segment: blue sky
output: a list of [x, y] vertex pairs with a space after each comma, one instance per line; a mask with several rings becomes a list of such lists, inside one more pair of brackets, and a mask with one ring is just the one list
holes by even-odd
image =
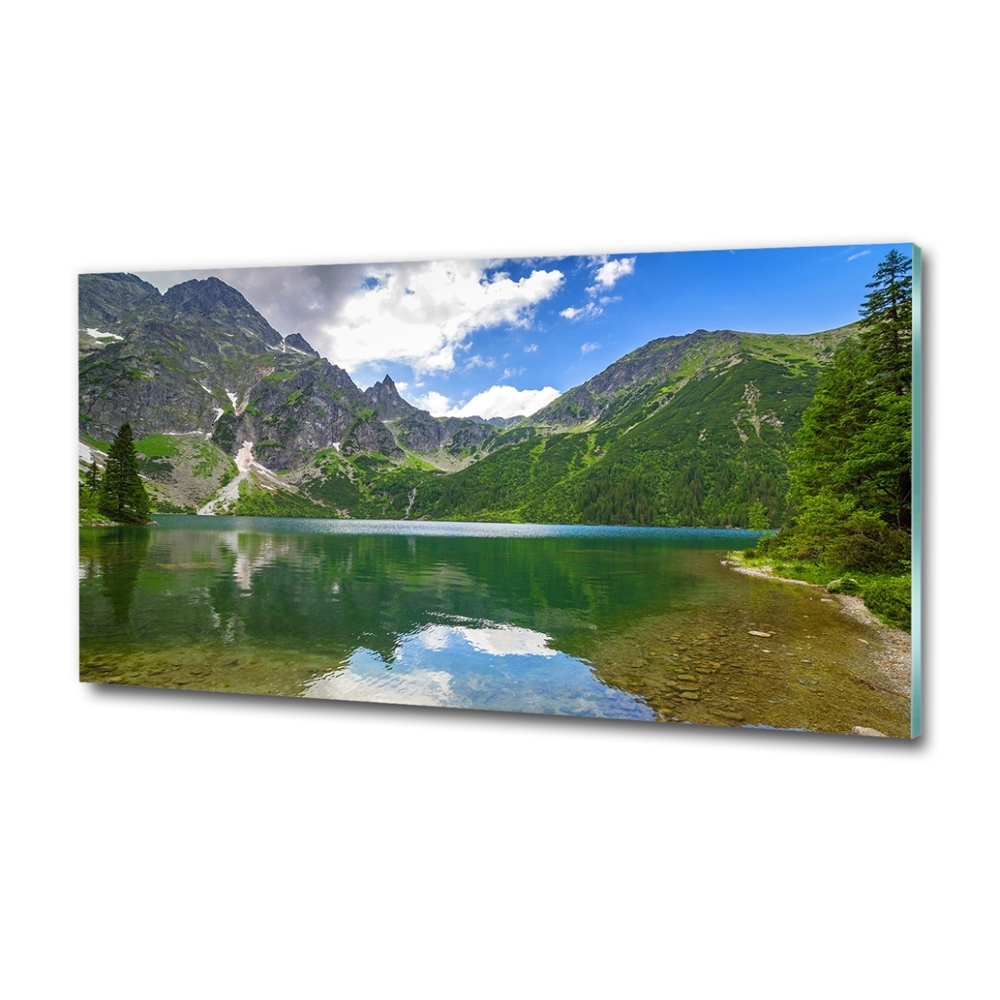
[[687, 335], [697, 329], [808, 334], [853, 322], [875, 268], [893, 246], [909, 257], [911, 244], [865, 244], [857, 246], [561, 257], [497, 261], [447, 261], [366, 265], [139, 272], [162, 291], [179, 281], [215, 275], [240, 290], [283, 336], [298, 331], [323, 355], [348, 370], [362, 389], [389, 373], [406, 399], [437, 414], [504, 416], [533, 411], [646, 342], [659, 337]]

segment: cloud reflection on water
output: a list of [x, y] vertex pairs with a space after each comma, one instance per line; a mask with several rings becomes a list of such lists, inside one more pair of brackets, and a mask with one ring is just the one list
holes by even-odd
[[641, 718], [650, 719], [654, 714], [642, 700], [598, 681], [587, 663], [550, 647], [551, 636], [530, 629], [483, 620], [467, 625], [427, 624], [400, 637], [389, 664], [371, 649], [359, 648], [340, 667], [310, 682], [302, 692], [304, 697], [431, 706], [476, 708], [506, 711]]
[[555, 657], [559, 652], [547, 645], [551, 640], [551, 636], [525, 628], [490, 622], [480, 627], [454, 626], [431, 624], [416, 632], [414, 637], [427, 649], [442, 650], [454, 640], [464, 640], [477, 651], [497, 656], [522, 655], [533, 655], [545, 657]]
[[[356, 672], [353, 661], [351, 667], [322, 676], [309, 683], [303, 692], [303, 697], [354, 701], [388, 703], [438, 707], [462, 707], [466, 704], [451, 690], [452, 675], [444, 671], [420, 670], [403, 673], [390, 672], [382, 668], [381, 673]], [[367, 657], [372, 657], [368, 651], [359, 651]]]

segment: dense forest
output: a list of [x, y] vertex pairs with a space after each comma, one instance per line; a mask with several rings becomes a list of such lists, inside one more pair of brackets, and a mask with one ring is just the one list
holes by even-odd
[[[849, 331], [839, 330], [804, 338], [724, 333], [694, 334], [670, 345], [690, 367], [673, 373], [658, 369], [640, 387], [608, 395], [606, 413], [573, 429], [555, 429], [541, 422], [500, 431], [490, 443], [490, 451], [463, 469], [446, 474], [411, 454], [401, 465], [378, 453], [349, 456], [329, 448], [317, 455], [310, 469], [297, 476], [298, 496], [245, 486], [229, 513], [394, 518], [582, 524], [779, 528], [786, 520], [789, 487], [788, 458], [804, 410], [812, 402], [822, 369]], [[309, 500], [326, 505], [308, 512]], [[652, 353], [656, 342], [641, 351]]]
[[819, 582], [833, 581], [831, 589], [862, 594], [868, 606], [895, 624], [908, 628], [910, 619], [913, 481], [912, 476], [913, 381], [912, 376], [913, 309], [912, 300], [912, 261], [894, 250], [879, 264], [860, 309], [861, 319], [857, 335], [841, 345], [820, 378], [812, 404], [805, 410], [789, 460], [791, 523], [745, 554], [749, 559], [781, 564], [787, 573]]

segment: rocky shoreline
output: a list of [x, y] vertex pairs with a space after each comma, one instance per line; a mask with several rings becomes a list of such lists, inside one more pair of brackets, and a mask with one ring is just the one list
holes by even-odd
[[[722, 560], [723, 565], [742, 574], [774, 581], [805, 586], [824, 593], [822, 600], [838, 603], [843, 614], [872, 630], [874, 642], [859, 637], [859, 641], [871, 646], [871, 662], [878, 672], [883, 684], [871, 685], [888, 693], [911, 699], [912, 638], [908, 633], [885, 624], [869, 611], [860, 597], [837, 593], [829, 593], [824, 585], [774, 575], [769, 566], [753, 567], [745, 565], [731, 553], [729, 558]], [[853, 735], [884, 736], [879, 731], [863, 727], [853, 727]]]

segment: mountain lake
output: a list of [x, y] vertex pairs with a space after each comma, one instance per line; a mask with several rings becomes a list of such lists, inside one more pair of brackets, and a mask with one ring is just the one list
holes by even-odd
[[81, 681], [503, 711], [841, 732], [863, 725], [895, 737], [909, 737], [909, 699], [884, 689], [875, 662], [880, 646], [877, 629], [852, 620], [822, 590], [737, 574], [722, 564], [726, 551], [748, 547], [759, 535], [748, 531], [407, 521], [318, 520], [158, 514], [156, 527], [80, 529]]

